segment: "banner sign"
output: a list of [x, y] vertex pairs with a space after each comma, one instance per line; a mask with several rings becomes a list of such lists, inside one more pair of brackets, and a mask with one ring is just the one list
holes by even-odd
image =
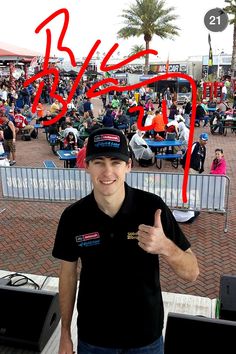
[[[13, 167], [1, 167], [1, 173], [2, 193], [4, 198], [25, 199], [52, 201], [73, 201], [81, 199], [92, 191], [92, 186], [90, 177], [84, 170], [78, 169], [53, 169], [37, 168], [33, 169], [29, 168]], [[189, 175], [188, 187], [187, 188], [188, 202], [183, 204], [182, 197], [182, 190], [183, 174], [146, 172], [137, 172], [133, 171], [127, 175], [126, 181], [130, 186], [153, 193], [160, 196], [170, 208], [183, 208], [195, 210], [208, 209], [225, 211], [225, 204], [227, 177], [219, 175]]]

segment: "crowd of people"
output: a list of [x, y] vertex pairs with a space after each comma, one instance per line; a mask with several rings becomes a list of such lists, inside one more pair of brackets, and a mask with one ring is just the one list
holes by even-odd
[[[183, 141], [181, 149], [184, 155], [188, 145], [192, 108], [190, 100], [186, 100], [183, 105], [178, 105], [175, 97], [168, 87], [163, 94], [154, 99], [151, 91], [145, 87], [141, 87], [138, 92], [130, 91], [119, 92], [111, 91], [106, 94], [101, 95], [101, 107], [99, 114], [95, 114], [92, 100], [85, 95], [93, 83], [87, 82], [78, 86], [71, 101], [68, 105], [67, 114], [56, 123], [45, 128], [47, 137], [50, 143], [50, 137], [54, 135], [59, 138], [53, 141], [59, 142], [61, 149], [72, 149], [78, 151], [78, 159], [80, 159], [80, 149], [86, 148], [85, 139], [96, 129], [101, 127], [112, 128], [117, 128], [123, 131], [127, 137], [131, 153], [141, 166], [149, 166], [153, 163], [154, 151], [148, 147], [145, 139], [149, 138], [159, 141], [172, 138]], [[51, 98], [50, 91], [52, 83], [49, 79], [45, 79], [41, 96], [35, 113], [32, 113], [32, 105], [37, 89], [37, 83], [30, 85], [26, 88], [23, 87], [23, 80], [18, 80], [15, 89], [9, 89], [4, 81], [0, 87], [0, 138], [3, 143], [3, 148], [7, 154], [10, 165], [14, 165], [16, 161], [16, 136], [23, 132], [31, 136], [35, 133], [33, 121], [37, 123], [49, 121], [59, 113], [62, 107], [59, 101]], [[221, 119], [225, 114], [232, 113], [234, 108], [229, 106], [227, 96], [221, 103], [217, 104], [216, 99], [209, 101], [203, 100], [197, 104], [195, 126], [200, 126], [201, 121], [204, 127], [210, 124], [212, 133], [217, 131], [222, 135], [223, 127]], [[73, 79], [61, 79], [58, 85], [58, 93], [66, 99], [73, 84]], [[146, 131], [137, 130], [137, 112], [130, 112], [129, 108], [141, 106], [145, 109], [142, 124]], [[167, 110], [168, 122], [164, 122], [161, 97], [167, 100]], [[84, 166], [80, 162], [75, 166]]]
[[[176, 221], [177, 217], [169, 209], [159, 196], [129, 187], [125, 182], [126, 174], [130, 172], [132, 165], [131, 161], [132, 153], [140, 164], [146, 166], [145, 161], [153, 160], [154, 154], [144, 138], [149, 138], [159, 141], [172, 138], [183, 141], [182, 154], [182, 165], [185, 169], [187, 151], [191, 148], [190, 169], [191, 174], [202, 174], [205, 169], [206, 148], [209, 137], [207, 132], [200, 133], [198, 141], [188, 148], [189, 132], [192, 106], [188, 100], [181, 108], [166, 92], [168, 103], [168, 123], [164, 121], [161, 102], [156, 102], [142, 89], [138, 99], [132, 93], [122, 94], [114, 92], [102, 97], [102, 108], [96, 117], [93, 103], [82, 90], [68, 106], [67, 114], [56, 123], [46, 127], [45, 131], [49, 142], [52, 135], [61, 136], [62, 149], [77, 150], [76, 168], [84, 168], [90, 174], [93, 186], [92, 193], [66, 208], [60, 219], [52, 253], [54, 257], [60, 259], [60, 300], [62, 324], [59, 353], [72, 353], [74, 349], [70, 329], [76, 294], [78, 276], [77, 272], [78, 260], [81, 259], [82, 266], [78, 299], [78, 353], [118, 352], [143, 353], [164, 353], [162, 333], [164, 314], [160, 280], [159, 257], [163, 257], [175, 273], [184, 281], [194, 281], [198, 277], [199, 271], [197, 260], [191, 249], [191, 245]], [[31, 136], [34, 130], [33, 120], [38, 123], [51, 120], [60, 112], [61, 106], [58, 100], [52, 100], [44, 90], [43, 102], [39, 102], [36, 112], [32, 114], [30, 98], [25, 100], [22, 107], [17, 106], [17, 97], [15, 97], [15, 107], [1, 96], [0, 109], [0, 139], [7, 154], [11, 167], [16, 163], [16, 136], [24, 130]], [[215, 148], [215, 156], [210, 167], [210, 174], [226, 174], [226, 163], [222, 148]], [[145, 112], [142, 124], [148, 129], [144, 131], [137, 128], [137, 112], [130, 113], [128, 108], [141, 105]], [[199, 120], [205, 128], [210, 121], [207, 101], [197, 104], [205, 111]], [[80, 215], [80, 223], [72, 222]], [[65, 94], [65, 87], [61, 85], [60, 90]], [[189, 220], [194, 220], [198, 215], [194, 214]], [[91, 212], [93, 217], [87, 220]]]

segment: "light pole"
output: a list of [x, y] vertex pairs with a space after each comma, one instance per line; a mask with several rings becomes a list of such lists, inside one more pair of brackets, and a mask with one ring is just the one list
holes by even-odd
[[217, 63], [218, 61], [217, 65], [218, 63], [217, 68], [217, 79], [220, 79], [220, 62], [221, 60], [220, 59], [222, 54], [224, 54], [224, 50], [223, 49], [221, 50], [218, 49], [218, 58]]

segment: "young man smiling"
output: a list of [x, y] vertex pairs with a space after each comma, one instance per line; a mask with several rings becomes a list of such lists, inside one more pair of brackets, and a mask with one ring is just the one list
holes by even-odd
[[190, 248], [190, 244], [176, 222], [170, 210], [159, 196], [140, 190], [129, 187], [125, 182], [126, 175], [132, 168], [126, 138], [121, 131], [109, 128], [96, 129], [89, 137], [86, 152], [86, 170], [90, 174], [93, 186], [92, 193], [68, 207], [64, 210], [59, 223], [52, 255], [61, 260], [59, 283], [61, 314], [62, 321], [59, 354], [73, 354], [73, 347], [70, 326], [76, 295], [77, 275], [77, 262], [81, 259], [81, 267], [80, 282], [77, 305], [78, 313], [78, 354], [119, 354], [124, 353], [141, 354], [163, 354], [163, 342], [162, 333], [164, 316], [159, 273], [159, 256], [163, 257], [178, 276], [188, 281], [194, 281], [199, 273], [197, 260]]

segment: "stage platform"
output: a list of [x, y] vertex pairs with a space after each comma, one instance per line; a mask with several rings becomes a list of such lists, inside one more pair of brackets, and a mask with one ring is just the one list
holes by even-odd
[[[207, 317], [215, 317], [216, 299], [212, 299], [205, 297], [167, 292], [163, 292], [164, 307], [165, 311], [164, 326], [163, 336], [165, 333], [165, 328], [168, 312], [174, 312], [186, 314], [206, 316]], [[48, 277], [32, 274], [21, 273], [31, 279], [41, 287], [42, 285], [42, 290], [52, 292], [58, 292], [58, 277]], [[58, 352], [60, 329], [60, 321], [54, 332], [41, 352], [41, 354], [57, 354]], [[33, 354], [40, 353], [31, 350], [0, 345], [0, 354]], [[75, 349], [77, 346], [76, 321], [77, 317], [75, 308], [72, 321], [72, 336]], [[12, 273], [14, 273], [4, 270], [0, 270], [0, 278]], [[0, 306], [5, 306], [2, 302]], [[27, 285], [28, 289], [31, 286]], [[78, 282], [78, 288], [79, 286], [79, 280]]]

